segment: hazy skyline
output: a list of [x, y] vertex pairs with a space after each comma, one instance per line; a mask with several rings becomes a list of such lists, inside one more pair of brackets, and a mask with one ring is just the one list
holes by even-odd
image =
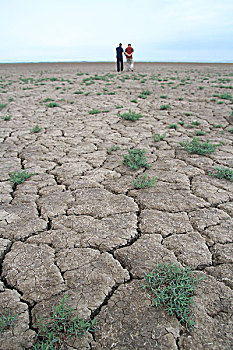
[[109, 0], [88, 0], [84, 1], [76, 0], [0, 0], [1, 21], [0, 26], [0, 38], [1, 42], [0, 55], [0, 62], [38, 62], [61, 61], [115, 61], [115, 48], [122, 41], [124, 49], [130, 41], [135, 50], [135, 61], [233, 62], [233, 0], [206, 0], [203, 4], [202, 0], [191, 1], [187, 0], [147, 0], [141, 1], [118, 0], [117, 2]]

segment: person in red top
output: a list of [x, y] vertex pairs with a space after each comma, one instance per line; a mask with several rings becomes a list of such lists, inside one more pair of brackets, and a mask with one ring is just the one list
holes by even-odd
[[128, 44], [128, 46], [125, 50], [125, 54], [127, 59], [127, 71], [131, 71], [129, 70], [133, 71], [134, 65], [132, 53], [134, 52], [134, 50], [131, 46], [131, 44]]

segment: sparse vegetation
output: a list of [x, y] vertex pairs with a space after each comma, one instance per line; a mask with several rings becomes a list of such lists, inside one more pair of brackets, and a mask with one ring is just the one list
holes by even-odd
[[54, 101], [54, 100], [50, 98], [47, 98], [42, 101], [46, 103], [48, 102], [53, 101]]
[[192, 125], [197, 126], [198, 126], [202, 123], [200, 121], [196, 120], [197, 121], [192, 121]]
[[[148, 96], [152, 93], [148, 90], [143, 90], [140, 95], [138, 95], [139, 98], [146, 99], [147, 97]], [[141, 81], [141, 83], [144, 82], [146, 81]]]
[[40, 128], [37, 124], [31, 131], [32, 133], [36, 133], [40, 132], [42, 128]]
[[169, 124], [168, 127], [170, 129], [176, 129], [174, 130], [178, 129], [178, 125], [176, 124]]
[[52, 309], [52, 313], [51, 317], [40, 317], [37, 324], [38, 332], [36, 343], [31, 350], [54, 350], [63, 349], [67, 348], [67, 342], [73, 337], [77, 337], [81, 338], [85, 333], [90, 332], [94, 332], [96, 328], [96, 320], [87, 319], [89, 320], [82, 319], [77, 316], [77, 311], [69, 306], [66, 302], [67, 296], [65, 295], [57, 306], [53, 305]]
[[88, 112], [90, 114], [96, 114], [101, 113], [101, 111], [97, 109], [94, 109]]
[[232, 169], [225, 167], [221, 167], [223, 168], [216, 167], [214, 172], [213, 173], [209, 173], [209, 175], [216, 177], [220, 179], [224, 178], [230, 181], [233, 181], [233, 169]]
[[160, 110], [166, 110], [171, 108], [169, 104], [165, 104], [160, 106]]
[[1, 337], [2, 333], [6, 332], [9, 328], [13, 326], [16, 318], [16, 315], [12, 314], [9, 310], [7, 315], [5, 315], [2, 313], [0, 313], [0, 335]]
[[189, 267], [184, 268], [179, 266], [180, 265], [171, 263], [158, 263], [156, 269], [145, 275], [145, 283], [143, 287], [145, 290], [149, 290], [151, 295], [152, 305], [158, 310], [164, 307], [167, 312], [171, 315], [176, 315], [176, 316], [181, 324], [188, 329], [194, 327], [195, 323], [191, 308], [193, 302], [194, 291], [198, 284], [205, 277], [200, 277], [200, 275], [195, 276], [191, 268]]
[[83, 94], [83, 91], [75, 91], [74, 94]]
[[17, 173], [14, 171], [10, 173], [10, 178], [7, 180], [9, 180], [15, 185], [21, 184], [22, 183], [27, 179], [34, 175], [36, 175], [36, 173], [29, 173], [25, 170], [21, 171], [23, 172], [18, 171]]
[[112, 152], [112, 151], [116, 151], [120, 149], [120, 147], [116, 145], [115, 145], [111, 146], [111, 148], [106, 152], [109, 154], [113, 153]]
[[143, 168], [148, 168], [152, 166], [147, 163], [147, 160], [144, 154], [145, 154], [145, 149], [140, 150], [139, 148], [135, 149], [128, 149], [128, 153], [130, 154], [123, 155], [123, 159], [122, 163], [130, 167], [130, 169], [136, 170], [142, 167]]
[[161, 135], [156, 133], [153, 135], [153, 139], [155, 143], [156, 142], [163, 140], [166, 136], [166, 133], [165, 133]]
[[140, 113], [132, 112], [130, 108], [129, 111], [129, 112], [121, 114], [119, 114], [120, 117], [124, 119], [134, 121], [138, 120], [138, 119], [143, 117], [144, 116]]
[[50, 102], [47, 106], [50, 108], [59, 107], [59, 104], [55, 102]]
[[12, 116], [11, 115], [7, 115], [7, 116], [2, 117], [3, 120], [8, 121], [10, 120]]
[[194, 137], [192, 141], [183, 141], [179, 143], [184, 147], [187, 152], [193, 154], [195, 153], [201, 155], [205, 155], [214, 152], [218, 146], [222, 145], [220, 144], [211, 144], [208, 139], [206, 142], [200, 142], [199, 138], [195, 137]]
[[1, 110], [7, 106], [6, 102], [5, 104], [0, 104], [0, 110]]
[[205, 132], [200, 130], [196, 130], [195, 133], [196, 136], [204, 136], [205, 134]]
[[157, 177], [155, 177], [152, 179], [147, 179], [148, 174], [146, 172], [143, 176], [139, 176], [135, 179], [133, 180], [133, 184], [135, 188], [140, 189], [148, 187], [152, 187], [156, 183]]

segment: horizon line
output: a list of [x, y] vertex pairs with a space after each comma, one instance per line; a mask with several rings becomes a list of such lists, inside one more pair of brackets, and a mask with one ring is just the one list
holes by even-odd
[[[63, 60], [55, 61], [57, 60], [51, 61], [35, 61], [31, 60], [33, 61], [0, 61], [0, 64], [34, 64], [63, 63], [111, 63], [115, 64], [117, 62], [115, 61], [89, 61], [82, 60], [78, 61], [68, 60], [61, 61]], [[181, 61], [177, 60], [171, 61], [157, 61], [150, 60], [146, 61], [134, 61], [134, 63], [178, 63], [205, 64], [233, 64], [233, 61], [228, 60], [222, 61], [204, 61], [206, 60], [200, 61]]]

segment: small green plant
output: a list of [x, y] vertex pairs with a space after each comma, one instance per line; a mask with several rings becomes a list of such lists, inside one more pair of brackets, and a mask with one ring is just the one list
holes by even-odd
[[158, 310], [164, 307], [167, 312], [171, 315], [176, 315], [180, 323], [187, 329], [194, 327], [195, 323], [193, 317], [191, 307], [194, 302], [193, 299], [195, 289], [200, 281], [205, 278], [199, 275], [195, 276], [191, 268], [189, 267], [183, 268], [176, 264], [170, 263], [158, 263], [156, 269], [145, 275], [145, 283], [143, 286], [144, 289], [150, 289], [152, 304]]
[[165, 99], [167, 98], [167, 95], [161, 95], [160, 98]]
[[183, 121], [179, 121], [178, 124], [182, 126], [184, 126], [185, 122]]
[[32, 133], [36, 133], [40, 132], [42, 128], [40, 128], [37, 124], [31, 131]]
[[37, 324], [38, 332], [37, 339], [36, 343], [31, 350], [54, 350], [63, 349], [67, 348], [67, 343], [71, 337], [77, 337], [81, 338], [86, 332], [94, 332], [96, 328], [96, 320], [87, 320], [79, 318], [75, 309], [69, 307], [66, 303], [67, 296], [65, 295], [57, 306], [53, 304], [52, 311], [52, 317], [40, 317]]
[[9, 311], [7, 316], [6, 316], [2, 313], [0, 313], [0, 337], [1, 335], [1, 334], [8, 330], [8, 329], [14, 325], [14, 320], [15, 322], [16, 316], [14, 315], [10, 313], [12, 312]]
[[115, 145], [111, 146], [111, 148], [106, 152], [109, 154], [113, 153], [112, 152], [112, 151], [116, 151], [120, 149], [120, 147]]
[[146, 99], [147, 97], [147, 95], [146, 95], [141, 94], [137, 96], [142, 99]]
[[233, 134], [233, 128], [231, 129], [228, 130], [228, 131]]
[[157, 178], [155, 177], [152, 179], [147, 179], [148, 174], [146, 173], [145, 172], [144, 176], [139, 176], [135, 179], [133, 180], [133, 184], [135, 188], [140, 189], [148, 187], [153, 187], [156, 182]]
[[161, 135], [156, 133], [153, 135], [153, 139], [155, 143], [156, 142], [163, 140], [166, 136], [166, 133], [165, 133]]
[[115, 107], [116, 109], [120, 109], [124, 107], [121, 105], [116, 105]]
[[137, 103], [137, 100], [136, 99], [132, 99], [131, 102], [136, 103]]
[[214, 124], [213, 127], [216, 128], [222, 128], [222, 124]]
[[[139, 98], [146, 99], [148, 95], [149, 96], [151, 93], [151, 91], [147, 90], [143, 90], [140, 95], [138, 95]], [[146, 82], [142, 80], [141, 83]]]
[[151, 91], [148, 90], [144, 90], [140, 93], [147, 96], [151, 95]]
[[178, 99], [179, 101], [183, 101], [185, 99], [183, 97], [179, 97]]
[[101, 113], [101, 111], [96, 109], [94, 109], [88, 112], [90, 114], [96, 114]]
[[169, 104], [165, 104], [160, 106], [160, 110], [166, 110], [171, 108]]
[[192, 141], [183, 141], [179, 143], [184, 147], [187, 152], [193, 154], [195, 153], [201, 155], [205, 155], [214, 152], [218, 146], [222, 145], [220, 144], [213, 144], [209, 143], [209, 140], [206, 141], [201, 143], [199, 139], [200, 138], [194, 137]]
[[7, 104], [0, 104], [0, 110], [1, 110], [7, 106]]
[[228, 93], [223, 93], [225, 94], [218, 95], [219, 98], [228, 100], [232, 101], [233, 99], [232, 95]]
[[140, 113], [132, 112], [130, 108], [129, 111], [129, 112], [121, 114], [119, 114], [120, 117], [124, 119], [134, 121], [138, 120], [138, 119], [143, 117], [144, 116]]
[[59, 104], [55, 102], [50, 102], [47, 106], [50, 108], [59, 107]]
[[16, 172], [11, 172], [10, 174], [10, 178], [7, 180], [9, 180], [15, 185], [17, 185], [23, 183], [24, 181], [32, 176], [38, 174], [36, 173], [29, 173], [25, 170], [21, 172], [19, 170], [16, 174]]
[[83, 91], [75, 91], [74, 94], [83, 94]]
[[187, 116], [192, 116], [193, 114], [189, 112], [185, 112], [184, 115]]
[[196, 121], [192, 121], [192, 125], [197, 126], [201, 124], [201, 122], [197, 120]]
[[209, 173], [209, 175], [216, 177], [221, 179], [224, 178], [228, 180], [233, 181], [233, 169], [222, 167], [223, 168], [216, 167], [214, 172], [213, 173]]
[[196, 130], [195, 133], [196, 136], [204, 136], [205, 134], [206, 133], [200, 130]]
[[176, 129], [174, 130], [178, 129], [178, 125], [176, 124], [169, 124], [168, 127], [170, 129]]
[[145, 149], [140, 150], [140, 149], [136, 148], [138, 149], [128, 149], [128, 155], [123, 155], [123, 159], [122, 163], [125, 164], [130, 167], [130, 169], [136, 170], [142, 167], [143, 168], [148, 168], [152, 166], [150, 165], [148, 165], [147, 160], [144, 154], [145, 154]]
[[53, 101], [54, 101], [54, 100], [50, 98], [47, 98], [42, 101], [46, 103], [48, 102]]
[[3, 120], [8, 121], [10, 120], [12, 116], [10, 115], [2, 117]]

